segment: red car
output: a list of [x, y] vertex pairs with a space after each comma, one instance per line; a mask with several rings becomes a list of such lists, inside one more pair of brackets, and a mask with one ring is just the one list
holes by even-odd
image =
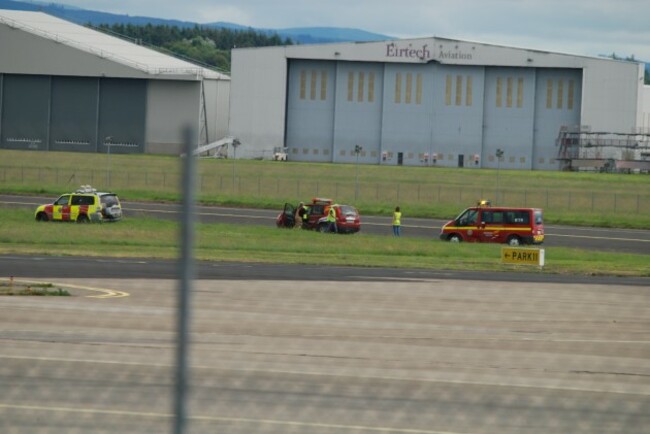
[[[305, 229], [317, 230], [321, 232], [328, 232], [329, 228], [327, 217], [329, 211], [332, 206], [335, 210], [336, 216], [337, 233], [355, 233], [360, 231], [361, 225], [359, 212], [355, 207], [348, 205], [333, 204], [331, 199], [321, 198], [314, 198], [311, 202], [305, 204], [308, 213], [306, 218], [302, 223], [302, 228]], [[281, 228], [291, 228], [295, 226], [296, 211], [298, 207], [288, 203], [286, 203], [282, 212], [277, 216], [276, 225]]]

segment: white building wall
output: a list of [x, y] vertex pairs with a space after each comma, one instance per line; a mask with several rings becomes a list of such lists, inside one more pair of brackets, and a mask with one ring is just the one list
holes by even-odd
[[257, 48], [232, 50], [231, 77], [238, 77], [231, 82], [230, 113], [230, 134], [240, 140], [241, 145], [237, 150], [237, 158], [271, 158], [274, 147], [284, 146], [286, 99], [287, 63], [284, 47], [272, 47], [263, 49]]
[[200, 82], [179, 82], [150, 80], [148, 84], [147, 94], [146, 131], [146, 153], [169, 154], [181, 154], [184, 138], [183, 134], [185, 126], [189, 126], [195, 130], [195, 135], [199, 136], [199, 96]]
[[644, 86], [643, 91], [643, 100], [641, 114], [640, 127], [643, 128], [643, 131], [650, 134], [650, 86]]
[[586, 59], [583, 74], [583, 83], [581, 124], [589, 126], [592, 131], [598, 131], [628, 133], [635, 131], [641, 119], [641, 112], [643, 93], [643, 80], [642, 65], [626, 62], [603, 59]]

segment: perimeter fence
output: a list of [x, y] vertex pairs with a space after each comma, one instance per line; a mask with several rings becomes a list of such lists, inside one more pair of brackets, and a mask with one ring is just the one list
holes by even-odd
[[[283, 177], [266, 177], [262, 174], [241, 176], [233, 171], [233, 173], [202, 173], [197, 178], [199, 196], [226, 198], [239, 197], [262, 198], [267, 202], [275, 200], [279, 202], [305, 200], [315, 197], [330, 197], [341, 203], [401, 205], [419, 205], [445, 208], [463, 206], [473, 203], [480, 199], [491, 199], [493, 204], [542, 208], [551, 212], [574, 212], [643, 215], [650, 214], [650, 181], [647, 188], [633, 191], [569, 189], [565, 188], [553, 189], [540, 184], [537, 188], [522, 188], [492, 185], [481, 186], [438, 183], [350, 181], [333, 181], [299, 179], [293, 173]], [[0, 184], [47, 186], [64, 192], [84, 184], [89, 184], [100, 189], [116, 191], [123, 190], [145, 190], [155, 192], [177, 192], [180, 181], [180, 173], [168, 171], [134, 170], [96, 170], [90, 169], [76, 170], [57, 168], [38, 168], [7, 166], [0, 166]]]

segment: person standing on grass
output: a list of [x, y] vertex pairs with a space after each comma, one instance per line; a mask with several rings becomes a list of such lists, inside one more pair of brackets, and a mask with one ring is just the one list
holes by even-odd
[[393, 214], [392, 224], [393, 230], [393, 235], [396, 236], [400, 237], [401, 221], [401, 216], [402, 214], [399, 206], [397, 206]]

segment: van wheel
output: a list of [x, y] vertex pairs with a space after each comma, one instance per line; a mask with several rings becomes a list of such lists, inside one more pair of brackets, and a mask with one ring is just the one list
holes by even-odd
[[462, 239], [459, 235], [455, 234], [453, 234], [449, 236], [448, 241], [454, 243], [459, 243], [463, 240]]
[[43, 222], [47, 222], [48, 220], [47, 214], [42, 212], [36, 216], [36, 221]]
[[77, 219], [77, 223], [83, 224], [84, 223], [88, 223], [89, 221], [88, 216], [83, 214], [81, 215], [79, 215]]
[[515, 235], [510, 235], [507, 240], [507, 244], [511, 246], [519, 246], [521, 243], [520, 238]]

